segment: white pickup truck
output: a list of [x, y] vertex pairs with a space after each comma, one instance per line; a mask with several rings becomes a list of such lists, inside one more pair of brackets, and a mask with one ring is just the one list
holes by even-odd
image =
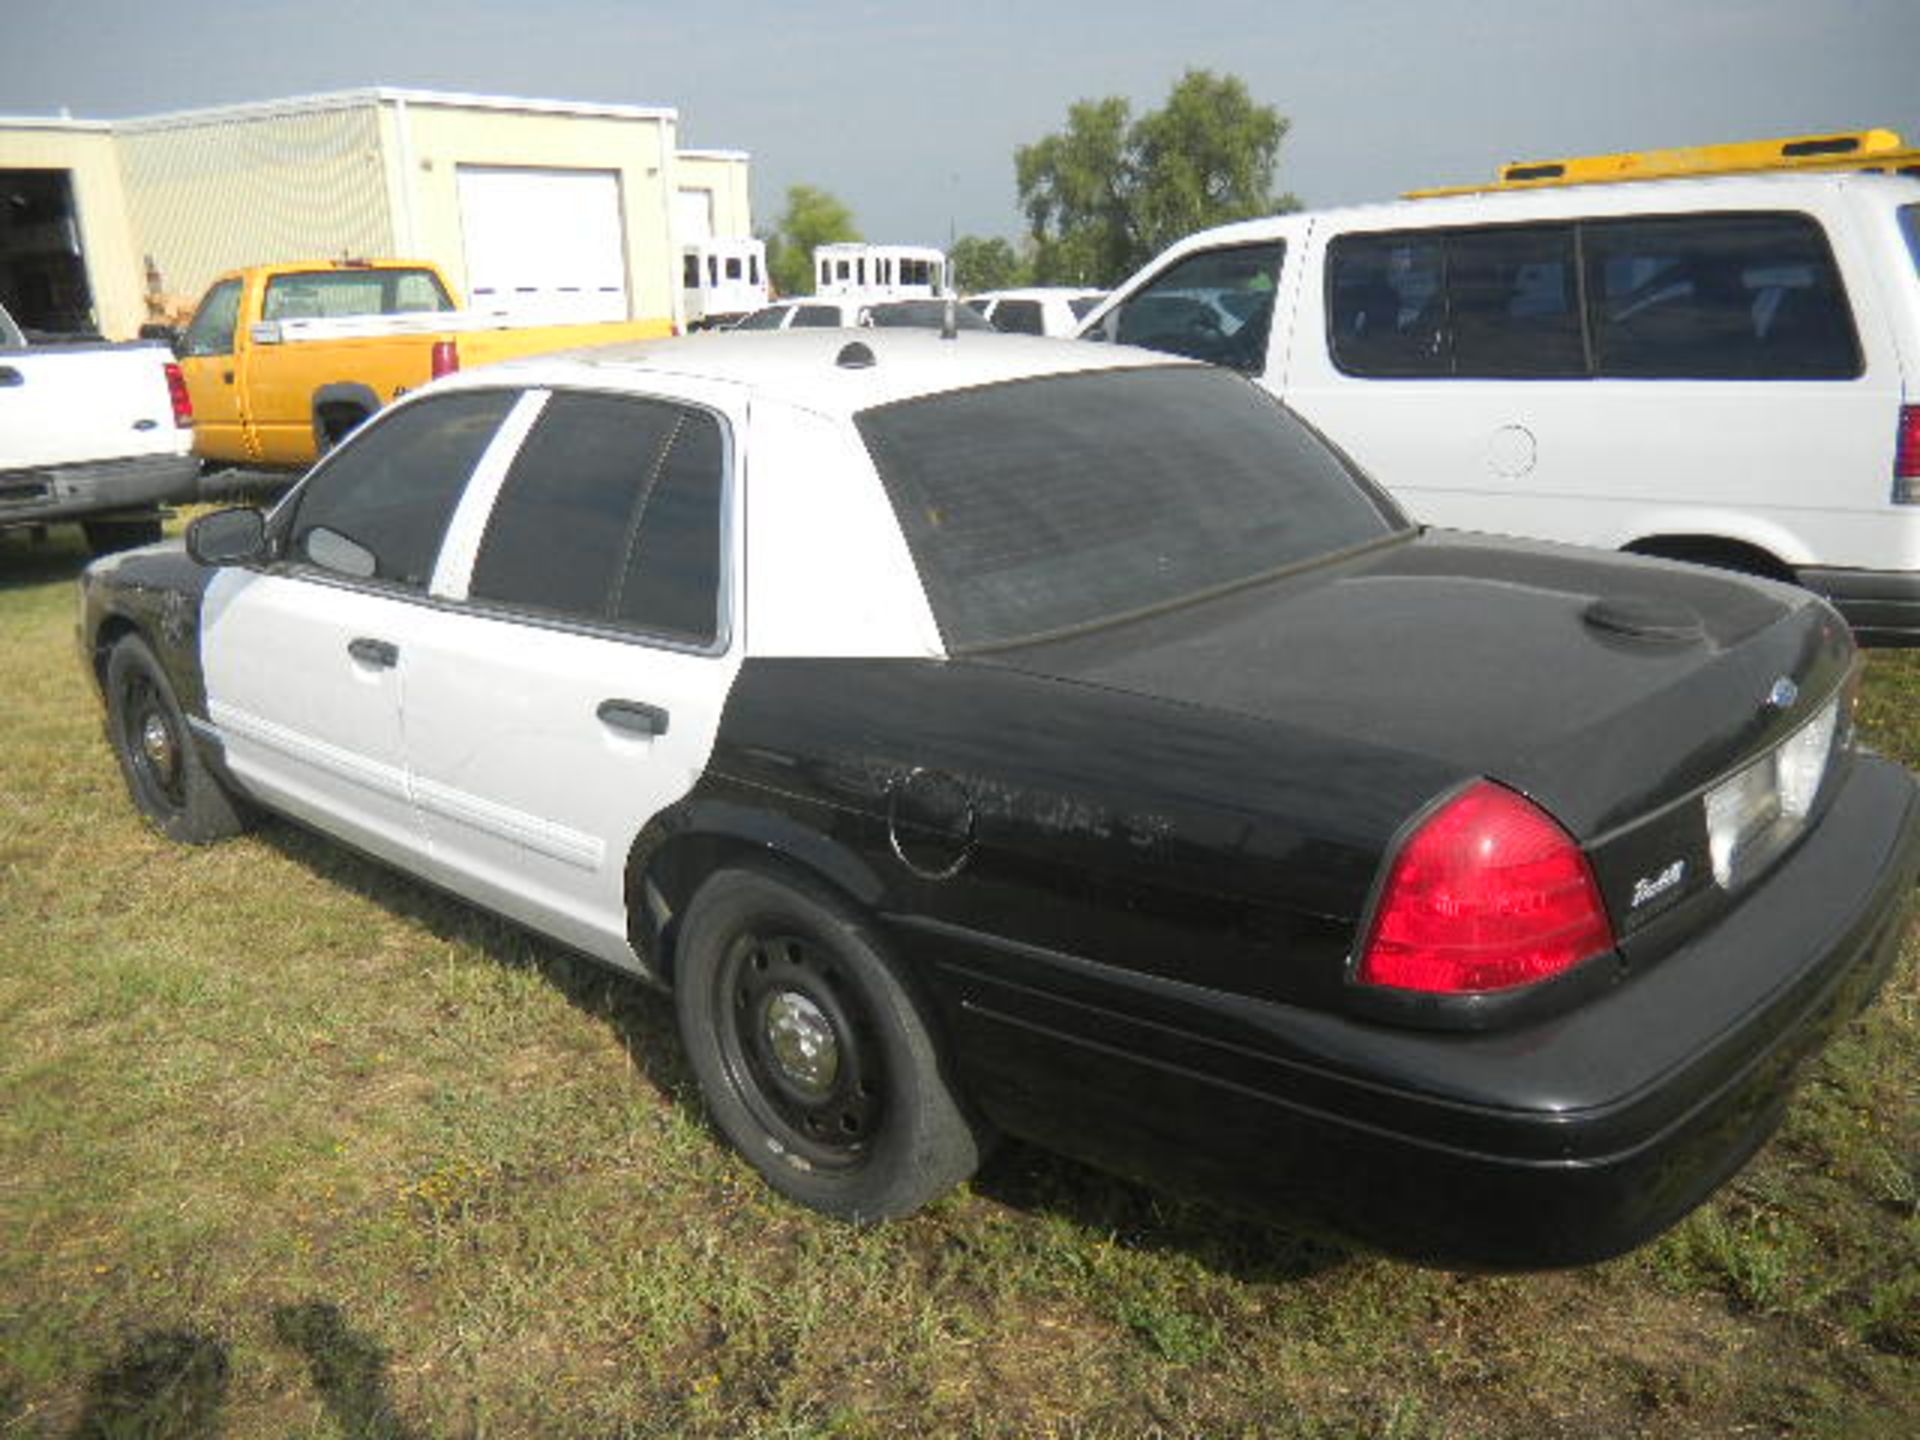
[[160, 538], [163, 505], [197, 496], [199, 464], [191, 452], [193, 415], [184, 380], [165, 347], [156, 344], [91, 342], [30, 345], [11, 317], [0, 307], [0, 529], [72, 521], [82, 524], [90, 549], [100, 554]]

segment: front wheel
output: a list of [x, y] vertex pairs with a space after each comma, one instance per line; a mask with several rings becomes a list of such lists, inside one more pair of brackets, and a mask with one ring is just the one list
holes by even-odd
[[716, 1125], [777, 1190], [810, 1208], [859, 1223], [908, 1215], [970, 1176], [980, 1163], [987, 1133], [964, 1113], [942, 1070], [936, 1044], [919, 1008], [865, 924], [825, 892], [749, 869], [716, 872], [697, 892], [685, 915], [676, 960], [676, 1003], [682, 1039]]
[[237, 834], [246, 826], [243, 812], [198, 755], [171, 685], [148, 645], [139, 636], [127, 635], [112, 647], [105, 672], [110, 739], [131, 795], [146, 818], [165, 836], [182, 843], [205, 844]]

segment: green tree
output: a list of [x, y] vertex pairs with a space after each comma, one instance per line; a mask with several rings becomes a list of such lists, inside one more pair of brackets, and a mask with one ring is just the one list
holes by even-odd
[[1080, 101], [1070, 106], [1067, 130], [1018, 149], [1014, 157], [1020, 205], [1027, 218], [1035, 252], [1034, 277], [1046, 284], [1108, 284], [1132, 268], [1127, 258], [1135, 252], [1128, 214], [1128, 138], [1130, 106], [1121, 96]]
[[1028, 283], [1029, 268], [1010, 243], [1002, 238], [965, 235], [953, 242], [950, 252], [958, 288], [964, 293], [1012, 288]]
[[772, 234], [767, 236], [769, 274], [781, 295], [810, 294], [813, 289], [813, 250], [822, 244], [861, 240], [850, 210], [830, 193], [802, 183], [788, 188], [785, 208]]
[[1124, 97], [1077, 101], [1069, 109], [1066, 129], [1015, 151], [1016, 180], [1035, 249], [1035, 277], [1046, 283], [1113, 284], [1178, 238], [1208, 226], [1298, 208], [1294, 196], [1272, 193], [1274, 168], [1290, 122], [1271, 107], [1255, 103], [1239, 78], [1200, 69], [1187, 71], [1173, 87], [1165, 105], [1134, 120]]

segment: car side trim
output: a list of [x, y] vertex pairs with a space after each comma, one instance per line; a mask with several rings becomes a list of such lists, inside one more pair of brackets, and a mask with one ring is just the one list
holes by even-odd
[[261, 718], [211, 697], [208, 705], [212, 722], [224, 746], [226, 734], [235, 734], [286, 757], [362, 787], [374, 793], [404, 804], [410, 801], [408, 777], [403, 768], [379, 763]]
[[590, 873], [600, 870], [605, 857], [605, 845], [598, 837], [557, 824], [538, 816], [492, 802], [466, 792], [415, 776], [411, 782], [414, 801], [421, 810], [527, 849], [551, 859]]

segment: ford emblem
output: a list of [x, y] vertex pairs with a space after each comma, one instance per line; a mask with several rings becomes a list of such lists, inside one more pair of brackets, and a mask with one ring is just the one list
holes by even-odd
[[1781, 677], [1775, 681], [1768, 694], [1766, 702], [1769, 707], [1781, 711], [1789, 710], [1797, 701], [1799, 690], [1797, 684], [1788, 677]]

